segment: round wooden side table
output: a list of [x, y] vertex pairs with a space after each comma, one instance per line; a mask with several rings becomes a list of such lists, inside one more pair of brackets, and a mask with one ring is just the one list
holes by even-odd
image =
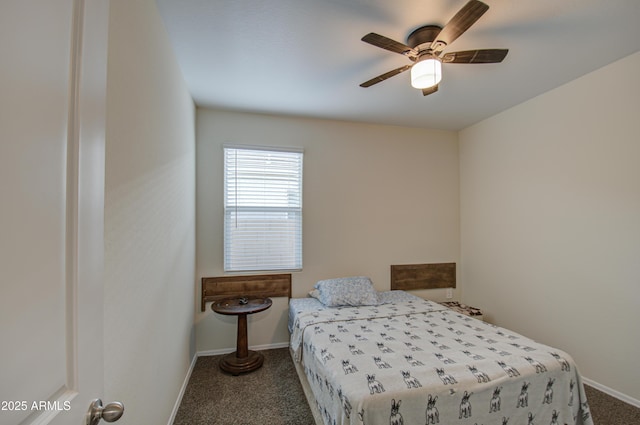
[[225, 299], [212, 303], [211, 307], [214, 312], [225, 315], [234, 315], [238, 316], [237, 323], [237, 340], [236, 351], [223, 357], [219, 365], [221, 369], [233, 375], [237, 375], [253, 371], [261, 367], [264, 361], [264, 356], [260, 353], [248, 350], [247, 323], [247, 315], [263, 311], [271, 307], [273, 301], [269, 298], [253, 298], [241, 297], [243, 298]]

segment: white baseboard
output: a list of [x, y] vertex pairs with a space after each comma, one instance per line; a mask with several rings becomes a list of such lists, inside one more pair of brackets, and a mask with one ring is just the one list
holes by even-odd
[[180, 405], [187, 386], [198, 357], [197, 352], [193, 357], [185, 378], [179, 392], [178, 396], [171, 413], [168, 423], [168, 425], [173, 425], [174, 420]]
[[[251, 350], [258, 351], [264, 350], [281, 348], [285, 348], [289, 347], [289, 342], [284, 342], [278, 343], [259, 345], [251, 346], [247, 347]], [[231, 353], [237, 349], [235, 348], [227, 348], [210, 350], [200, 351], [196, 352], [196, 356], [208, 356], [221, 355]]]
[[[198, 358], [202, 356], [211, 356], [231, 353], [235, 351], [235, 348], [223, 348], [225, 349], [220, 349], [201, 351], [196, 352], [192, 360], [174, 406], [167, 425], [173, 425], [174, 420], [180, 405], [187, 386]], [[284, 342], [282, 343], [266, 344], [264, 345], [250, 346], [249, 349], [257, 351], [270, 349], [285, 348], [289, 347], [289, 342]]]
[[632, 405], [640, 409], [640, 400], [638, 400], [629, 396], [599, 383], [585, 377], [583, 377], [583, 382], [588, 385], [624, 402]]

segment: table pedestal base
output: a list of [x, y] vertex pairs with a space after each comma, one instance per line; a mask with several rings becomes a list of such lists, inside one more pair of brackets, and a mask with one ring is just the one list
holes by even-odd
[[263, 366], [264, 358], [263, 354], [253, 351], [248, 350], [247, 321], [247, 315], [263, 311], [271, 307], [272, 303], [271, 299], [267, 298], [261, 298], [249, 299], [244, 297], [237, 299], [228, 299], [219, 301], [212, 304], [212, 310], [220, 314], [233, 315], [237, 315], [237, 330], [236, 351], [223, 357], [220, 361], [219, 366], [223, 371], [236, 375], [253, 371]]
[[219, 365], [222, 370], [232, 374], [232, 375], [236, 375], [253, 371], [261, 367], [264, 361], [264, 356], [260, 353], [249, 350], [246, 357], [238, 357], [238, 351], [227, 355], [222, 358]]

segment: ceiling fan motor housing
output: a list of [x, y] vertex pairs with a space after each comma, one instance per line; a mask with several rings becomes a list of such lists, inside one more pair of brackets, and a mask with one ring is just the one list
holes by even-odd
[[432, 42], [436, 39], [437, 35], [442, 31], [442, 27], [435, 25], [426, 25], [416, 29], [408, 36], [407, 41], [407, 45], [419, 51], [430, 49]]

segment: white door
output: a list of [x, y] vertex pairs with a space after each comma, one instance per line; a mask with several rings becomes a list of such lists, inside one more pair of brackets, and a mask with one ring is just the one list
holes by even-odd
[[103, 287], [104, 138], [108, 15], [108, 2], [104, 0], [0, 0], [0, 403], [0, 424], [83, 424], [91, 400], [101, 396], [103, 389]]

